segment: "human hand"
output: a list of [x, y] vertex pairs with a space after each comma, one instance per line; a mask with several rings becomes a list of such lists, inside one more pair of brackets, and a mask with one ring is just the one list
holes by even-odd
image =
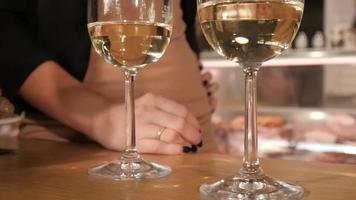
[[211, 111], [213, 112], [216, 110], [217, 104], [218, 102], [216, 96], [215, 98], [215, 93], [217, 92], [219, 88], [219, 84], [216, 82], [212, 82], [213, 76], [211, 72], [206, 72], [201, 74], [201, 77], [203, 85], [206, 89], [208, 98], [209, 98], [209, 103], [211, 107]]
[[[163, 97], [151, 94], [147, 94], [135, 100], [136, 106], [136, 143], [139, 152], [144, 153], [171, 154], [178, 154], [192, 152], [196, 152], [198, 147], [201, 146], [202, 137], [200, 131], [200, 126], [196, 118], [182, 105]], [[112, 107], [98, 116], [94, 127], [95, 133], [93, 139], [109, 149], [116, 150], [121, 150], [125, 147], [124, 116], [124, 105], [117, 105]]]

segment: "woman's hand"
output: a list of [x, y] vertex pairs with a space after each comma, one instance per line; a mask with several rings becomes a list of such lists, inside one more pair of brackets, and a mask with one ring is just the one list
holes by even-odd
[[[47, 61], [36, 68], [21, 87], [20, 94], [24, 99], [32, 105], [46, 114], [74, 129], [85, 134], [105, 147], [114, 150], [123, 150], [125, 146], [125, 128], [124, 105], [113, 104], [111, 101], [94, 91], [74, 78], [55, 62], [51, 61]], [[183, 106], [171, 100], [152, 94], [148, 94], [136, 100], [136, 118], [137, 146], [139, 151], [145, 153], [178, 154], [184, 152], [197, 152], [197, 146], [201, 141], [201, 137], [199, 124], [195, 117]]]
[[[173, 101], [160, 96], [151, 94], [147, 94], [135, 100], [136, 106], [136, 133], [137, 147], [140, 153], [179, 154], [185, 152], [196, 152], [198, 147], [202, 140], [198, 121], [185, 107]], [[95, 140], [108, 149], [117, 150], [123, 150], [125, 146], [124, 111], [124, 105], [115, 105], [105, 112], [100, 113], [96, 118], [93, 130], [94, 131], [93, 138]]]
[[209, 72], [202, 73], [202, 75], [201, 76], [203, 85], [206, 89], [208, 98], [209, 98], [209, 103], [211, 107], [211, 111], [213, 112], [216, 110], [217, 104], [218, 102], [216, 96], [215, 98], [215, 93], [217, 92], [219, 88], [219, 84], [215, 82], [212, 82], [213, 77], [212, 73], [208, 71]]

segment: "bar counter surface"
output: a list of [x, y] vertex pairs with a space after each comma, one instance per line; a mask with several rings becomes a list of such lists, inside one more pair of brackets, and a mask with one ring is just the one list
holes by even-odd
[[[190, 200], [209, 199], [200, 195], [199, 187], [202, 183], [215, 181], [221, 178], [234, 174], [240, 168], [241, 157], [229, 155], [207, 154], [201, 153], [177, 156], [143, 155], [147, 160], [154, 161], [171, 166], [173, 171], [169, 177], [157, 180], [120, 182], [103, 179], [94, 178], [87, 175], [88, 168], [116, 158], [118, 153], [107, 151], [95, 145], [86, 144], [59, 143], [43, 141], [21, 141], [19, 150], [14, 154], [0, 155], [0, 200], [131, 200]], [[356, 166], [308, 162], [262, 159], [262, 165], [267, 173], [274, 177], [303, 186], [307, 192], [304, 199], [315, 200], [356, 200]]]

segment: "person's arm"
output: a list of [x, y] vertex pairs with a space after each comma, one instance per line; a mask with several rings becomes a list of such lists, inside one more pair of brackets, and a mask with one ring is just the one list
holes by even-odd
[[[35, 107], [47, 114], [82, 132], [90, 133], [91, 121], [79, 116], [74, 107], [69, 105], [82, 100], [78, 100], [83, 96], [91, 96], [88, 101], [93, 101], [99, 106], [105, 104], [105, 99], [99, 97], [82, 86], [81, 83], [72, 77], [57, 64], [51, 60], [55, 59], [36, 42], [28, 29], [28, 23], [25, 11], [26, 6], [31, 6], [30, 1], [20, 0], [15, 2], [10, 0], [4, 0], [0, 5], [0, 19], [3, 21], [0, 33], [0, 86], [5, 96], [11, 99], [20, 93], [22, 97]], [[75, 88], [78, 98], [73, 101], [69, 98], [74, 95], [66, 95], [66, 93], [71, 93]], [[70, 107], [73, 107], [71, 112], [67, 112]]]
[[29, 32], [28, 32], [25, 18], [25, 14], [22, 9], [26, 1], [17, 1], [17, 6], [9, 0], [6, 0], [0, 4], [0, 18], [2, 22], [0, 34], [0, 86], [5, 96], [11, 99], [16, 96], [21, 85], [33, 70], [42, 63], [53, 58], [49, 53], [45, 51], [38, 45], [34, 41], [30, 36]]
[[[64, 70], [63, 68], [53, 61], [51, 54], [39, 45], [31, 35], [28, 29], [28, 18], [25, 12], [27, 6], [32, 7], [31, 1], [21, 0], [15, 2], [10, 0], [4, 0], [0, 6], [0, 18], [3, 22], [0, 34], [0, 86], [5, 96], [11, 98], [19, 94], [32, 105], [52, 117], [84, 133], [91, 133], [92, 121], [94, 109], [83, 109], [77, 106], [78, 102], [83, 102], [83, 105], [96, 105], [95, 109], [100, 110], [104, 106], [108, 106], [108, 102], [103, 98], [86, 88], [77, 80]], [[91, 114], [91, 119], [85, 114]]]
[[[122, 150], [125, 145], [124, 121], [124, 106], [113, 103], [93, 91], [80, 82], [75, 79], [54, 62], [49, 61], [40, 65], [25, 81], [20, 90], [20, 94], [26, 101], [48, 115], [85, 134], [109, 149], [116, 150]], [[168, 99], [154, 95], [148, 94], [136, 100], [136, 109], [137, 143], [139, 151], [147, 153], [178, 154], [183, 153], [184, 146], [190, 147], [201, 143], [201, 134], [199, 131], [199, 123], [185, 107]], [[159, 137], [157, 133], [162, 127], [166, 128], [164, 133]]]
[[[55, 59], [34, 40], [27, 29], [26, 19], [24, 11], [25, 5], [31, 1], [20, 0], [13, 3], [9, 0], [5, 0], [0, 5], [0, 17], [2, 24], [0, 35], [0, 85], [5, 95], [10, 98], [19, 94], [29, 103], [46, 114], [79, 131], [87, 135], [108, 149], [121, 150], [124, 146], [124, 106], [111, 102], [88, 88], [72, 76], [53, 60]], [[187, 145], [199, 144], [201, 137], [197, 120], [181, 105], [161, 97], [153, 95], [147, 95], [137, 100], [137, 127], [138, 149], [143, 152], [152, 153], [177, 154], [182, 152], [182, 146]], [[163, 127], [167, 127], [165, 133], [159, 138], [156, 133]]]
[[65, 71], [56, 63], [52, 61], [46, 61], [38, 66], [29, 76], [21, 86], [19, 93], [23, 99], [44, 113], [79, 131], [87, 134], [91, 137], [96, 137], [91, 134], [94, 134], [95, 116], [108, 109], [111, 104], [112, 103], [88, 88]]

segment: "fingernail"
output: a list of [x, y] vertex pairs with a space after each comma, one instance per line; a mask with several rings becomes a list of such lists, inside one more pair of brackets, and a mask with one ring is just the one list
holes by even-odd
[[186, 146], [183, 146], [183, 150], [181, 150], [185, 153], [190, 153], [191, 152], [191, 148]]
[[203, 145], [203, 141], [201, 139], [201, 142], [197, 145], [200, 149]]
[[198, 149], [196, 145], [192, 145], [191, 150], [192, 153], [196, 153]]
[[211, 97], [212, 93], [210, 92], [207, 93], [208, 97]]
[[206, 80], [203, 81], [203, 86], [207, 86], [209, 82]]

